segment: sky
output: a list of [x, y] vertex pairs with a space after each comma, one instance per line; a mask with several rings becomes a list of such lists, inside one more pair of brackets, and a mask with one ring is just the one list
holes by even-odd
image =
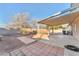
[[3, 3], [5, 4], [0, 4], [0, 27], [2, 27], [6, 25], [6, 24], [10, 22], [10, 20], [13, 20], [10, 18], [18, 13], [28, 13], [32, 21], [32, 19], [37, 19], [38, 19], [38, 20], [46, 18], [49, 16], [50, 16], [58, 12], [66, 9], [70, 7], [70, 4], [66, 3], [35, 3], [37, 4], [31, 3], [5, 3], [7, 4]]

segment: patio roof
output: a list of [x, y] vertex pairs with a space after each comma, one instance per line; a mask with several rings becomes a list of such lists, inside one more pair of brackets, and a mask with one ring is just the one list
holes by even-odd
[[79, 16], [79, 12], [75, 12], [73, 13], [69, 12], [68, 14], [57, 17], [54, 17], [52, 16], [48, 18], [44, 19], [43, 20], [38, 22], [39, 23], [49, 25], [56, 25], [65, 24], [69, 23], [69, 24], [73, 23], [74, 20]]

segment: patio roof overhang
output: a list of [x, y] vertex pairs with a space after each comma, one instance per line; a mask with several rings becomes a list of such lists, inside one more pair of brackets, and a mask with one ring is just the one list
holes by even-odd
[[52, 17], [52, 16], [42, 20], [42, 21], [37, 22], [39, 23], [49, 25], [58, 25], [65, 24], [69, 23], [69, 24], [73, 23], [74, 20], [79, 16], [79, 12], [73, 12], [75, 13], [71, 13], [61, 16], [53, 18], [55, 17]]

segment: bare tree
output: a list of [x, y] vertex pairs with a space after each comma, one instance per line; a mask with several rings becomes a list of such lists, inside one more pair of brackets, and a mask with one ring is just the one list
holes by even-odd
[[20, 13], [16, 14], [15, 16], [13, 16], [11, 21], [8, 26], [8, 27], [13, 28], [20, 29], [18, 28], [26, 27], [30, 27], [29, 22], [28, 24], [28, 19], [29, 19], [28, 15], [24, 13]]

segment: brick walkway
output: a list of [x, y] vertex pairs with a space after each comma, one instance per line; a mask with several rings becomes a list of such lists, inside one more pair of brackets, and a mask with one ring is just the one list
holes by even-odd
[[[0, 55], [6, 56], [4, 55], [9, 56], [7, 55], [12, 56], [60, 56], [64, 55], [64, 49], [59, 47], [47, 44], [42, 42], [38, 42], [37, 40], [37, 42], [29, 38], [23, 38], [22, 36], [20, 40], [15, 37], [4, 37], [0, 43]], [[35, 43], [32, 43], [29, 45], [26, 44], [25, 46], [24, 41], [26, 43], [33, 42]], [[28, 41], [28, 40], [32, 40], [33, 41]], [[21, 39], [22, 41], [20, 41]], [[23, 39], [24, 40], [22, 40], [22, 39]]]
[[35, 42], [37, 43], [34, 43], [28, 46], [25, 46], [19, 49], [27, 56], [63, 56], [64, 54], [64, 49], [59, 47], [53, 46], [40, 42]]

